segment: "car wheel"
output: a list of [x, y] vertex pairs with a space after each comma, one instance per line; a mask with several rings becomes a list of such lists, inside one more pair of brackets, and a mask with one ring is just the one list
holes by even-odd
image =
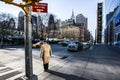
[[76, 51], [77, 51], [78, 53], [79, 49], [78, 47]]
[[68, 48], [67, 51], [70, 51]]

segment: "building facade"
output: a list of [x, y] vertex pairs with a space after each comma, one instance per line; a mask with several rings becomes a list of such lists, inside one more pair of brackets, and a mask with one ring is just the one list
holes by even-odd
[[120, 0], [113, 0], [115, 1], [111, 0], [105, 0], [105, 12], [106, 16], [105, 14], [106, 19], [106, 23], [105, 36], [105, 43], [110, 44], [112, 44], [117, 41], [120, 41]]
[[88, 19], [82, 14], [78, 14], [76, 17], [76, 27], [77, 25], [80, 29], [81, 41], [89, 41], [90, 39], [89, 37], [90, 33], [89, 35], [89, 30], [87, 29], [88, 27]]
[[90, 39], [91, 34], [90, 33], [88, 29], [87, 30], [88, 24], [88, 19], [82, 14], [78, 14], [75, 18], [74, 13], [74, 11], [72, 11], [72, 15], [70, 19], [66, 20], [61, 23], [62, 25], [60, 31], [60, 38], [66, 38], [70, 40], [78, 40], [82, 42], [89, 41]]
[[119, 6], [116, 11], [114, 15], [115, 15], [114, 18], [114, 26], [113, 30], [114, 34], [113, 33], [114, 37], [114, 42], [119, 41], [120, 41], [120, 6]]
[[65, 20], [66, 25], [71, 26], [71, 25], [75, 25], [75, 20], [74, 11], [72, 11], [72, 15], [70, 19]]
[[72, 26], [74, 25], [70, 26], [63, 27], [59, 30], [60, 32], [60, 38], [65, 38], [71, 40], [79, 40], [79, 36], [80, 37], [82, 33], [80, 35], [80, 28], [76, 26]]
[[97, 32], [96, 37], [97, 37], [96, 40], [97, 43], [101, 43], [102, 41], [102, 33], [103, 23], [102, 19], [103, 15], [102, 16], [103, 12], [103, 3], [98, 3], [97, 8], [97, 28], [96, 32], [97, 30], [96, 34]]
[[80, 14], [79, 13], [76, 17], [76, 25], [82, 27], [86, 28], [86, 30], [88, 26], [86, 25], [88, 24], [87, 19], [84, 15]]

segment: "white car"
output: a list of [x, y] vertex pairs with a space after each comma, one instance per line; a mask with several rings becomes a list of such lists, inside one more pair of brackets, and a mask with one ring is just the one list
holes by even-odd
[[70, 41], [64, 41], [60, 44], [63, 46], [68, 46], [69, 42]]
[[79, 51], [83, 49], [83, 44], [79, 42], [75, 41], [71, 42], [68, 44], [68, 51]]

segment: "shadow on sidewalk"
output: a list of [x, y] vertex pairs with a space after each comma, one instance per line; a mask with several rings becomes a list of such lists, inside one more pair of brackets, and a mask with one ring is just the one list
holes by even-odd
[[120, 56], [120, 47], [112, 45], [107, 45], [108, 49], [113, 51], [119, 54]]
[[56, 76], [63, 78], [66, 80], [91, 80], [86, 78], [85, 78], [73, 75], [72, 74], [70, 75], [58, 72], [50, 70], [47, 72], [49, 73]]

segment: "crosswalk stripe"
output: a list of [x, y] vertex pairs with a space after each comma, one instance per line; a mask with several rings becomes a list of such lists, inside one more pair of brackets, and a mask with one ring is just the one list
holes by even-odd
[[93, 48], [93, 46], [91, 46], [89, 50], [92, 50]]
[[14, 72], [22, 69], [23, 68], [18, 68], [13, 70], [12, 70], [2, 73], [0, 73], [0, 77], [1, 76]]
[[1, 70], [9, 67], [0, 67], [0, 71]]
[[20, 78], [20, 77], [25, 75], [25, 73], [21, 73], [19, 74], [14, 76], [7, 79], [5, 80], [14, 80], [18, 78]]

